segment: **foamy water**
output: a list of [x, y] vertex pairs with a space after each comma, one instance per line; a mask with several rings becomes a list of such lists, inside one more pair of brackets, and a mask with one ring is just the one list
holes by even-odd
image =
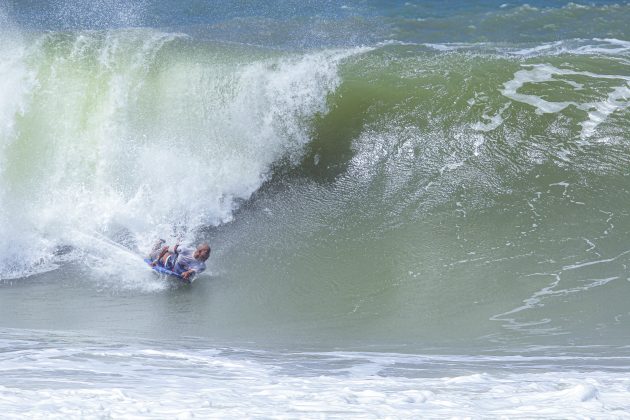
[[171, 344], [144, 343], [126, 344], [73, 335], [48, 335], [36, 332], [30, 338], [5, 331], [2, 340], [4, 351], [0, 359], [0, 400], [5, 418], [100, 418], [104, 417], [177, 418], [291, 417], [364, 418], [408, 417], [547, 417], [624, 417], [630, 408], [630, 380], [627, 373], [627, 359], [613, 358], [517, 356], [409, 355], [390, 353], [327, 352], [323, 353], [280, 353], [239, 349], [207, 349], [180, 343], [175, 350]]
[[[585, 140], [591, 137], [599, 125], [605, 122], [608, 116], [619, 110], [627, 109], [630, 104], [630, 77], [623, 75], [596, 74], [591, 72], [582, 72], [545, 65], [534, 65], [529, 69], [521, 70], [516, 73], [513, 80], [504, 83], [503, 95], [513, 100], [534, 106], [537, 113], [558, 113], [571, 105], [587, 113], [588, 118], [582, 122], [581, 138]], [[555, 82], [556, 83], [564, 83], [579, 91], [584, 89], [584, 85], [571, 80], [565, 76], [583, 76], [587, 81], [600, 79], [614, 81], [613, 85], [607, 89], [601, 99], [592, 101], [579, 103], [574, 101], [549, 101], [535, 95], [516, 93], [519, 89], [528, 84]]]

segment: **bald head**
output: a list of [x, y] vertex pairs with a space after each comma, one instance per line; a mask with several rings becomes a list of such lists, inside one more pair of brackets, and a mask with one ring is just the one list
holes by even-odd
[[209, 244], [204, 242], [198, 245], [193, 255], [195, 259], [206, 262], [205, 261], [208, 259], [211, 252], [211, 248], [210, 248]]

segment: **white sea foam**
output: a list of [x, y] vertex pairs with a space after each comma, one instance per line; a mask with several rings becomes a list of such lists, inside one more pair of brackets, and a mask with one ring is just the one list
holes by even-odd
[[630, 52], [630, 42], [613, 38], [606, 38], [602, 39], [596, 38], [592, 40], [601, 44], [595, 45], [587, 45], [577, 48], [575, 52], [590, 54], [594, 53], [605, 54], [625, 54]]
[[546, 43], [529, 48], [525, 48], [512, 51], [509, 51], [510, 54], [524, 56], [535, 55], [541, 53], [549, 53], [550, 50], [553, 50], [563, 45], [563, 41], [557, 41], [550, 43]]
[[421, 45], [425, 46], [441, 52], [448, 52], [460, 50], [465, 50], [477, 48], [480, 44], [459, 43], [425, 43]]
[[627, 82], [626, 85], [615, 87], [607, 96], [603, 101], [588, 103], [581, 106], [582, 109], [588, 112], [588, 120], [582, 123], [582, 137], [585, 138], [591, 137], [595, 132], [596, 128], [607, 119], [610, 115], [616, 111], [624, 109], [630, 106], [630, 78], [626, 78]]
[[[0, 358], [0, 407], [5, 418], [79, 418], [100, 417], [185, 418], [284, 417], [319, 416], [337, 418], [360, 417], [378, 418], [393, 417], [608, 417], [621, 416], [630, 409], [630, 379], [622, 366], [626, 359], [574, 356], [547, 357], [438, 355], [407, 355], [387, 353], [296, 353], [286, 354], [228, 349], [223, 350], [180, 347], [176, 351], [163, 344], [110, 344], [76, 338], [58, 338], [48, 343], [30, 337], [26, 340], [4, 334], [2, 354]], [[588, 368], [590, 358], [600, 369], [595, 370]], [[601, 369], [606, 363], [611, 363], [611, 369]]]
[[[538, 43], [532, 46], [515, 46], [493, 43], [425, 43], [421, 45], [446, 54], [456, 51], [462, 53], [505, 56], [517, 57], [521, 59], [540, 57], [549, 57], [567, 54], [577, 56], [604, 56], [608, 59], [616, 61], [624, 65], [630, 64], [630, 42], [613, 38], [595, 38], [591, 39], [569, 39], [558, 41]], [[564, 80], [567, 84], [577, 83], [570, 80]], [[578, 83], [575, 88], [581, 88]]]
[[[592, 137], [597, 127], [604, 122], [610, 115], [616, 111], [624, 109], [630, 106], [630, 77], [623, 75], [597, 74], [592, 72], [563, 69], [547, 64], [538, 64], [534, 65], [524, 65], [525, 69], [516, 72], [513, 79], [505, 83], [501, 93], [512, 100], [533, 106], [538, 114], [561, 112], [570, 105], [587, 112], [588, 119], [582, 122], [581, 136], [583, 140]], [[546, 100], [537, 95], [520, 93], [519, 89], [525, 85], [557, 81], [564, 81], [562, 76], [584, 76], [588, 78], [616, 81], [621, 83], [606, 94], [605, 98], [599, 101], [582, 102], [568, 101], [561, 101], [557, 102]], [[583, 85], [568, 80], [567, 84], [579, 90], [583, 90]]]
[[495, 115], [489, 115], [485, 113], [481, 116], [484, 122], [478, 122], [473, 125], [472, 128], [478, 131], [486, 132], [491, 131], [499, 127], [503, 123], [503, 119], [502, 114], [508, 108], [510, 104], [508, 103], [501, 108]]
[[[630, 42], [613, 38], [595, 38], [591, 39], [571, 39], [549, 42], [538, 43], [532, 46], [508, 46], [500, 44], [486, 42], [478, 43], [452, 42], [444, 43], [425, 43], [419, 44], [424, 46], [441, 52], [462, 51], [470, 51], [472, 52], [481, 50], [502, 55], [514, 56], [526, 58], [541, 56], [555, 56], [563, 54], [582, 55], [602, 55], [612, 57], [626, 57], [630, 51]], [[402, 45], [418, 45], [413, 43], [399, 43]], [[399, 42], [391, 41], [395, 44]]]

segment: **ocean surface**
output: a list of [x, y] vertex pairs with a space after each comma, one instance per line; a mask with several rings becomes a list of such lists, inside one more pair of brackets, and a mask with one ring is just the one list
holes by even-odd
[[[626, 1], [357, 1], [43, 0], [0, 0], [0, 416], [7, 418], [602, 418], [630, 418], [630, 4]], [[156, 238], [192, 244], [207, 240], [213, 248], [207, 269], [190, 287], [154, 274], [142, 260]]]

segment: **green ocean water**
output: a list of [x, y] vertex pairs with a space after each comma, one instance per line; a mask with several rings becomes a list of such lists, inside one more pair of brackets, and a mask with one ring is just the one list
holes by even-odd
[[[186, 334], [229, 339], [268, 339], [272, 342], [336, 343], [402, 346], [600, 343], [624, 343], [626, 248], [629, 73], [626, 42], [612, 39], [574, 40], [539, 45], [383, 43], [368, 47], [338, 48], [301, 53], [196, 41], [184, 34], [134, 29], [23, 36], [14, 76], [26, 86], [4, 138], [2, 182], [5, 229], [22, 229], [10, 248], [30, 258], [19, 261], [10, 251], [3, 262], [5, 300], [12, 303], [30, 283], [36, 293], [21, 297], [19, 307], [34, 305], [26, 317], [13, 304], [3, 305], [7, 324], [28, 328], [59, 327], [47, 306], [63, 306], [63, 328], [90, 328], [164, 335], [175, 329]], [[210, 274], [190, 290], [177, 290], [143, 270], [134, 259], [157, 236], [209, 240], [214, 247]], [[177, 308], [155, 315], [155, 293]], [[145, 327], [147, 311], [160, 320], [154, 327]], [[87, 308], [59, 303], [87, 299]], [[59, 297], [42, 304], [38, 292]], [[129, 310], [141, 324], [126, 321]], [[57, 266], [55, 271], [19, 279]]]
[[[0, 1], [0, 410], [10, 418], [207, 418], [453, 418], [623, 418], [628, 411], [629, 267], [630, 61], [628, 2], [380, 1], [223, 2], [187, 0], [101, 0], [85, 3], [72, 0]], [[157, 237], [192, 245], [207, 240], [213, 249], [206, 271], [188, 286], [154, 274], [142, 259]]]

